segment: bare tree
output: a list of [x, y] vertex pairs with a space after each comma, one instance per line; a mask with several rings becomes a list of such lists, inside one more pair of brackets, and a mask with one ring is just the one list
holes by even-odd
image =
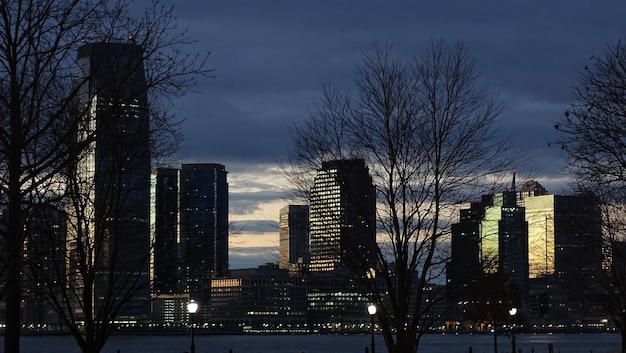
[[[156, 102], [167, 102], [167, 97], [182, 94], [195, 84], [194, 75], [210, 73], [204, 68], [205, 56], [184, 55], [180, 48], [192, 42], [183, 31], [178, 31], [171, 8], [166, 8], [154, 1], [138, 19], [129, 16], [129, 3], [123, 0], [117, 1], [44, 0], [40, 1], [15, 0], [1, 2], [0, 7], [0, 135], [0, 186], [6, 229], [3, 235], [5, 267], [2, 288], [7, 305], [4, 352], [19, 352], [21, 304], [23, 285], [22, 272], [24, 267], [25, 223], [29, 218], [33, 205], [39, 203], [43, 194], [48, 202], [67, 192], [76, 197], [66, 185], [71, 179], [68, 172], [88, 150], [101, 132], [100, 127], [85, 129], [84, 117], [89, 115], [90, 104], [78, 104], [91, 77], [77, 75], [76, 53], [79, 47], [89, 41], [117, 42], [122, 38], [140, 48], [146, 74], [146, 94]], [[178, 134], [175, 121], [167, 111], [167, 104], [155, 105], [150, 108], [151, 126], [164, 132], [151, 139], [151, 145], [164, 151], [175, 147]], [[80, 347], [85, 351], [98, 351], [111, 330], [104, 328], [85, 340], [95, 342], [90, 348]], [[46, 284], [69, 290], [77, 290], [69, 285], [59, 286], [66, 278], [57, 278]], [[66, 206], [71, 203], [72, 198], [64, 198]], [[103, 319], [113, 320], [115, 311], [112, 315]], [[68, 313], [57, 307], [62, 315]], [[65, 318], [68, 324], [77, 323]]]
[[[310, 173], [320, 168], [322, 161], [363, 157], [367, 163], [377, 194], [376, 224], [367, 228], [376, 233], [361, 236], [376, 239], [376, 280], [369, 279], [371, 261], [351, 261], [352, 270], [360, 280], [370, 300], [378, 306], [377, 316], [389, 353], [416, 353], [423, 334], [437, 318], [428, 315], [438, 296], [431, 293], [432, 284], [441, 278], [448, 255], [445, 244], [449, 237], [449, 222], [460, 203], [492, 190], [487, 184], [499, 182], [499, 173], [510, 168], [511, 159], [507, 158], [508, 143], [498, 134], [496, 122], [502, 106], [498, 99], [488, 94], [485, 87], [479, 83], [473, 61], [462, 43], [448, 44], [444, 39], [435, 39], [422, 54], [410, 60], [392, 57], [391, 45], [373, 44], [365, 49], [363, 61], [357, 66], [353, 93], [343, 94], [326, 86], [322, 99], [313, 106], [307, 119], [294, 129], [294, 141], [286, 170], [295, 188], [306, 198], [311, 182]], [[347, 247], [351, 259], [365, 258], [356, 247]]]
[[586, 283], [585, 290], [594, 290], [594, 296], [604, 298], [599, 302], [622, 334], [622, 352], [626, 352], [626, 278], [619, 274], [626, 260], [626, 254], [618, 248], [626, 239], [626, 231], [624, 224], [626, 197], [626, 47], [621, 41], [614, 45], [609, 45], [601, 56], [592, 56], [590, 64], [581, 71], [573, 89], [573, 101], [561, 120], [555, 123], [555, 127], [560, 133], [559, 143], [566, 154], [569, 170], [575, 178], [574, 187], [578, 190], [585, 192], [590, 191], [598, 198], [602, 209], [602, 245], [610, 257], [611, 263], [606, 265], [604, 271], [598, 271], [593, 277], [593, 283]]

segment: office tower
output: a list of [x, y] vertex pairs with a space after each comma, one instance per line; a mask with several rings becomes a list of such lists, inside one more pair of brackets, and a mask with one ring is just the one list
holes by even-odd
[[460, 218], [458, 223], [452, 224], [451, 229], [451, 259], [446, 266], [446, 281], [448, 297], [456, 302], [458, 299], [468, 297], [471, 293], [471, 287], [475, 283], [482, 272], [480, 252], [480, 223], [484, 218], [486, 205], [492, 199], [488, 196], [484, 196], [482, 202], [474, 202], [470, 204], [470, 208], [460, 210]]
[[523, 202], [525, 206], [529, 237], [529, 275], [531, 279], [543, 276], [554, 276], [563, 278], [584, 273], [592, 274], [601, 264], [601, 239], [602, 235], [599, 210], [590, 195], [539, 195], [524, 198]]
[[498, 259], [499, 271], [507, 275], [511, 282], [515, 284], [522, 298], [526, 298], [528, 293], [528, 224], [525, 218], [525, 208], [517, 205], [517, 194], [514, 188], [502, 193], [502, 198], [501, 215], [498, 225], [499, 230], [498, 235]]
[[525, 206], [529, 232], [529, 275], [531, 283], [531, 305], [528, 319], [540, 322], [554, 322], [566, 318], [570, 322], [577, 320], [587, 320], [602, 313], [595, 300], [602, 300], [585, 289], [591, 280], [597, 279], [597, 274], [602, 266], [602, 234], [600, 209], [595, 198], [589, 194], [568, 195], [532, 194], [522, 193], [520, 201]]
[[[525, 209], [518, 204], [518, 194], [515, 187], [515, 175], [513, 175], [513, 181], [510, 188], [504, 192], [492, 195], [490, 201], [488, 197], [483, 199], [485, 206], [484, 218], [481, 222], [481, 260], [483, 269], [487, 273], [498, 273], [504, 275], [509, 283], [508, 290], [508, 296], [513, 296], [520, 300], [522, 305], [526, 305], [529, 291], [528, 266], [528, 226], [525, 216]], [[526, 312], [526, 307], [522, 307], [522, 312]]]
[[494, 272], [504, 270], [507, 275], [517, 278], [516, 283], [520, 285], [527, 273], [528, 226], [525, 217], [525, 208], [517, 205], [517, 194], [514, 188], [504, 192], [484, 197], [485, 207], [484, 217], [480, 225], [481, 232], [480, 236], [481, 242], [481, 259], [484, 269], [488, 272]]
[[308, 263], [309, 251], [309, 207], [305, 205], [289, 205], [284, 207], [280, 211], [279, 234], [279, 268], [287, 270], [292, 273], [300, 273]]
[[227, 172], [224, 165], [218, 164], [183, 164], [181, 172], [180, 203], [180, 255], [179, 263], [181, 267], [179, 273], [183, 292], [187, 292], [195, 300], [200, 302], [200, 312], [196, 316], [207, 318], [210, 313], [209, 301], [210, 295], [210, 284], [212, 278], [225, 276], [228, 272], [228, 193]]
[[[146, 81], [143, 66], [143, 54], [140, 47], [129, 43], [102, 42], [86, 44], [79, 48], [77, 58], [80, 103], [88, 107], [85, 118], [77, 136], [78, 140], [94, 135], [86, 154], [82, 155], [75, 168], [77, 177], [68, 182], [73, 197], [68, 208], [68, 235], [70, 243], [70, 256], [76, 256], [78, 247], [85, 246], [83, 238], [87, 236], [94, 245], [93, 264], [100, 269], [96, 275], [93, 301], [97, 307], [108, 300], [117, 300], [130, 292], [132, 297], [119, 314], [119, 318], [133, 320], [147, 319], [149, 314], [149, 249], [150, 163], [149, 122]], [[75, 284], [80, 285], [81, 279], [77, 278]]]
[[355, 265], [362, 270], [368, 266], [372, 269], [375, 265], [376, 228], [375, 224], [376, 210], [376, 193], [367, 167], [362, 159], [324, 161], [322, 167], [317, 173], [311, 192], [310, 211], [310, 271], [333, 271], [340, 270], [347, 265]]
[[180, 204], [179, 199], [179, 183], [180, 169], [158, 168], [153, 171], [151, 186], [151, 226], [153, 247], [151, 265], [152, 290], [155, 295], [178, 293], [177, 287], [178, 283], [177, 273], [178, 263], [179, 219]]
[[[308, 333], [307, 322], [307, 281], [299, 277], [290, 276], [286, 270], [280, 269], [274, 264], [267, 264], [253, 269], [246, 269], [232, 270], [228, 277], [213, 279], [211, 296], [212, 306], [212, 320], [219, 323], [220, 329], [233, 332], [248, 332], [265, 332], [269, 333], [288, 332]], [[242, 328], [242, 323], [246, 324]]]

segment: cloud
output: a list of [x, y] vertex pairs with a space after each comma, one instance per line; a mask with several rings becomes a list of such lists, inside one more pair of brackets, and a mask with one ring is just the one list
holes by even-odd
[[269, 263], [278, 263], [278, 247], [256, 247], [250, 246], [248, 247], [238, 247], [229, 249], [229, 268], [232, 269], [255, 268], [262, 264]]
[[231, 221], [244, 226], [257, 235], [267, 230], [265, 226], [278, 220], [278, 210], [288, 203], [283, 197], [286, 186], [275, 162], [283, 157], [290, 143], [289, 126], [306, 116], [306, 108], [321, 95], [322, 82], [329, 81], [335, 86], [345, 88], [350, 86], [355, 66], [362, 58], [362, 49], [373, 40], [393, 42], [395, 54], [407, 58], [420, 53], [431, 38], [443, 36], [451, 41], [462, 40], [474, 58], [481, 82], [503, 99], [505, 106], [502, 116], [502, 134], [511, 135], [514, 147], [532, 162], [532, 177], [554, 192], [558, 192], [568, 180], [559, 147], [547, 144], [554, 139], [553, 122], [560, 118], [571, 97], [570, 93], [579, 71], [596, 55], [623, 36], [623, 15], [626, 11], [626, 2], [612, 2], [599, 5], [593, 1], [495, 2], [490, 0], [431, 2], [404, 2], [382, 3], [377, 0], [363, 0], [358, 3], [323, 0], [311, 2], [296, 2], [287, 0], [259, 1], [163, 1], [174, 6], [182, 29], [187, 27], [198, 42], [192, 49], [202, 52], [211, 51], [208, 66], [216, 70], [214, 79], [200, 79], [197, 93], [191, 93], [175, 102], [186, 121], [182, 127], [186, 138], [181, 154], [182, 160], [223, 163], [229, 172]]
[[267, 263], [277, 263], [279, 255], [278, 246], [278, 230], [273, 232], [259, 233], [254, 234], [246, 233], [231, 235], [229, 239], [229, 269], [235, 269], [255, 267], [259, 265]]
[[245, 233], [249, 235], [259, 234], [264, 235], [268, 233], [278, 233], [279, 228], [278, 219], [274, 220], [247, 220], [237, 221], [231, 222], [231, 235], [235, 235]]

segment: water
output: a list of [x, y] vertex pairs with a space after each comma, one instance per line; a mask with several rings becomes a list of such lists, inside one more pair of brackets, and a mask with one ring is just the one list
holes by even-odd
[[[283, 335], [279, 336], [251, 335], [229, 335], [211, 336], [201, 335], [195, 337], [196, 353], [235, 353], [364, 353], [370, 342], [370, 335]], [[620, 334], [596, 333], [592, 334], [516, 334], [516, 347], [524, 353], [548, 353], [548, 343], [553, 345], [555, 353], [612, 353], [620, 351]], [[185, 335], [173, 336], [129, 335], [127, 336], [111, 336], [101, 353], [167, 353], [182, 353], [190, 349], [190, 337]], [[423, 337], [418, 353], [468, 353], [471, 346], [473, 353], [493, 353], [493, 336], [482, 334], [444, 334], [431, 334]], [[81, 353], [71, 336], [26, 336], [21, 338], [22, 346], [21, 353]], [[512, 349], [510, 338], [501, 336], [498, 339], [498, 353], [509, 353]], [[381, 336], [376, 336], [376, 353], [386, 353]]]

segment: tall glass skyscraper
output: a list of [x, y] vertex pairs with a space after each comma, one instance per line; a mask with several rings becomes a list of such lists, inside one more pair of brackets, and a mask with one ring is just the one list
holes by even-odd
[[347, 266], [355, 266], [364, 271], [367, 263], [371, 269], [375, 266], [376, 226], [376, 194], [368, 168], [363, 159], [351, 159], [349, 160], [337, 160], [324, 162], [321, 169], [317, 173], [311, 193], [310, 208], [310, 271], [338, 271]]
[[[183, 290], [192, 296], [210, 296], [210, 283], [212, 278], [226, 276], [228, 272], [228, 193], [227, 172], [223, 164], [183, 164], [181, 172], [180, 203], [180, 245], [179, 262], [180, 266], [179, 277], [182, 281]], [[203, 306], [201, 310], [208, 309], [208, 302]]]
[[184, 301], [191, 299], [199, 303], [199, 310], [195, 317], [198, 322], [207, 322], [210, 317], [211, 307], [211, 279], [227, 276], [228, 272], [228, 193], [227, 172], [223, 164], [205, 164], [183, 164], [181, 169], [159, 168], [153, 171], [152, 190], [151, 223], [153, 238], [153, 254], [151, 264], [152, 285], [155, 298], [155, 317], [166, 322], [179, 320], [181, 304], [184, 310]]
[[97, 272], [93, 298], [96, 308], [100, 302], [125, 296], [129, 290], [133, 297], [120, 312], [120, 318], [137, 319], [147, 319], [149, 314], [149, 263], [150, 231], [149, 224], [151, 156], [149, 138], [150, 134], [146, 82], [141, 48], [131, 43], [100, 42], [87, 44], [79, 48], [77, 58], [81, 105], [87, 108], [76, 140], [91, 141], [85, 154], [81, 154], [75, 168], [75, 178], [70, 178], [68, 190], [74, 191], [68, 212], [68, 238], [71, 252], [85, 245], [85, 239], [89, 239], [94, 250], [92, 264], [101, 270]]

